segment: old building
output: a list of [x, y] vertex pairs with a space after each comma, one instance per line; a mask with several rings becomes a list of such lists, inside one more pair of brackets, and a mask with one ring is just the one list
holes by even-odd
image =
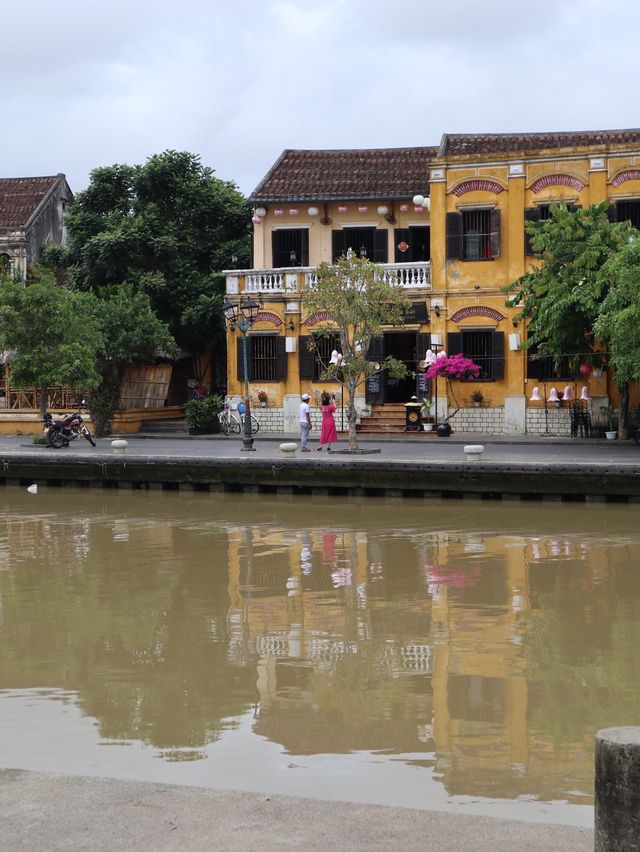
[[0, 178], [0, 265], [24, 279], [28, 267], [38, 262], [42, 246], [46, 244], [64, 245], [66, 237], [63, 218], [66, 207], [74, 198], [63, 173], [55, 176], [20, 178]]
[[[583, 206], [608, 200], [612, 217], [640, 225], [640, 130], [551, 133], [444, 135], [439, 147], [334, 151], [285, 151], [250, 197], [254, 207], [254, 269], [227, 271], [227, 296], [232, 299], [259, 295], [262, 307], [247, 339], [251, 397], [265, 389], [269, 407], [260, 415], [263, 428], [295, 430], [299, 394], [305, 390], [314, 395], [325, 387], [317, 360], [306, 344], [309, 334], [330, 323], [330, 317], [306, 314], [303, 292], [318, 263], [333, 260], [349, 249], [380, 264], [408, 290], [414, 305], [401, 328], [388, 328], [378, 346], [378, 355], [392, 354], [405, 362], [410, 375], [400, 382], [384, 378], [370, 383], [360, 402], [361, 416], [379, 420], [382, 412], [406, 402], [412, 394], [425, 395], [418, 367], [428, 347], [463, 353], [482, 366], [478, 382], [437, 387], [437, 406], [441, 414], [460, 404], [454, 423], [459, 430], [523, 433], [528, 431], [562, 433], [570, 431], [567, 398], [589, 397], [595, 407], [612, 397], [607, 374], [596, 369], [586, 378], [568, 363], [559, 375], [548, 362], [531, 359], [522, 346], [526, 331], [517, 323], [517, 311], [506, 307], [504, 287], [535, 264], [524, 223], [545, 218], [554, 202]], [[228, 384], [231, 395], [242, 395], [243, 357], [239, 334], [229, 331]], [[566, 404], [546, 404], [553, 387]], [[474, 390], [481, 391], [483, 403], [476, 408], [470, 398]], [[325, 337], [319, 343], [329, 354], [333, 341]]]

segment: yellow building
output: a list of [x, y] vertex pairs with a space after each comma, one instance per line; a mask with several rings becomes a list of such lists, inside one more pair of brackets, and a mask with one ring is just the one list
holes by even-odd
[[[595, 408], [609, 401], [608, 376], [595, 371], [586, 378], [570, 372], [568, 364], [559, 376], [548, 361], [530, 359], [522, 348], [525, 331], [516, 321], [517, 310], [506, 308], [504, 287], [535, 264], [525, 230], [525, 222], [544, 219], [555, 202], [582, 207], [608, 200], [612, 217], [640, 226], [640, 130], [525, 134], [444, 135], [439, 147], [332, 151], [285, 151], [253, 193], [253, 269], [227, 271], [228, 299], [259, 297], [262, 307], [248, 337], [248, 362], [251, 397], [257, 402], [257, 390], [267, 391], [268, 407], [259, 415], [263, 429], [296, 431], [300, 393], [309, 392], [314, 400], [325, 387], [317, 359], [307, 345], [309, 336], [331, 323], [329, 317], [305, 312], [303, 291], [319, 262], [331, 262], [349, 249], [378, 263], [406, 288], [414, 305], [401, 328], [387, 328], [372, 357], [393, 355], [407, 364], [407, 379], [371, 381], [358, 403], [362, 419], [406, 402], [415, 392], [420, 397], [436, 391], [421, 380], [419, 366], [429, 346], [472, 358], [483, 369], [478, 382], [437, 386], [437, 408], [441, 417], [460, 404], [453, 426], [461, 431], [522, 433], [529, 432], [570, 433], [569, 398], [589, 395]], [[231, 396], [243, 395], [243, 353], [239, 334], [228, 332], [228, 386]], [[318, 339], [326, 362], [335, 342], [326, 337]], [[553, 387], [566, 404], [546, 403]], [[482, 404], [476, 408], [470, 396], [475, 389], [482, 393]], [[542, 401], [530, 400], [535, 386]]]

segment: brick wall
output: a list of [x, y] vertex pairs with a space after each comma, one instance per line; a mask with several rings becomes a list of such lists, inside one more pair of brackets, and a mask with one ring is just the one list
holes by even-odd
[[544, 408], [527, 408], [526, 415], [526, 428], [527, 434], [547, 434], [555, 436], [570, 436], [570, 420], [568, 408], [559, 408], [555, 407], [547, 409], [546, 414]]

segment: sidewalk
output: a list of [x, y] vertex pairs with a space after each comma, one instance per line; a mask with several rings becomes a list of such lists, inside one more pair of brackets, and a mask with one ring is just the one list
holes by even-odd
[[2, 850], [50, 850], [108, 852], [136, 849], [175, 852], [274, 850], [406, 850], [449, 852], [584, 852], [593, 849], [593, 831], [589, 829], [411, 809], [176, 786], [88, 777], [59, 776], [8, 769], [0, 771], [0, 811], [3, 817]]

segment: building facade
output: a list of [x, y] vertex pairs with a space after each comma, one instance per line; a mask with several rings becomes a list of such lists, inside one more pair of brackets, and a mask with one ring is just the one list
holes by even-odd
[[24, 279], [28, 268], [39, 261], [41, 250], [44, 244], [64, 245], [66, 241], [64, 214], [67, 207], [74, 198], [63, 173], [56, 176], [0, 179], [0, 267]]
[[[517, 320], [518, 309], [507, 308], [504, 288], [536, 264], [524, 225], [547, 217], [554, 202], [583, 207], [608, 200], [611, 217], [640, 226], [640, 130], [514, 135], [444, 135], [439, 147], [336, 151], [285, 151], [250, 197], [253, 204], [253, 269], [226, 271], [228, 299], [259, 298], [262, 307], [248, 335], [248, 367], [252, 399], [260, 389], [267, 392], [268, 408], [259, 416], [264, 429], [295, 431], [299, 395], [306, 391], [316, 399], [322, 389], [340, 390], [321, 379], [321, 365], [307, 342], [321, 328], [331, 327], [330, 317], [306, 313], [303, 292], [320, 261], [332, 262], [349, 249], [378, 263], [407, 290], [413, 304], [401, 328], [387, 328], [372, 357], [393, 355], [406, 363], [408, 378], [398, 381], [383, 376], [368, 383], [358, 404], [363, 420], [378, 408], [407, 402], [412, 395], [435, 395], [440, 418], [458, 407], [453, 426], [462, 431], [565, 434], [571, 430], [568, 400], [590, 398], [585, 407], [597, 409], [614, 397], [606, 370], [583, 375], [568, 363], [558, 371], [548, 360], [533, 359], [523, 347], [526, 331]], [[428, 347], [471, 357], [482, 369], [478, 382], [425, 384], [419, 366]], [[242, 342], [228, 331], [228, 385], [230, 396], [242, 396], [244, 369]], [[323, 335], [317, 342], [326, 363], [335, 342]], [[483, 396], [479, 407], [471, 401], [474, 390]]]

